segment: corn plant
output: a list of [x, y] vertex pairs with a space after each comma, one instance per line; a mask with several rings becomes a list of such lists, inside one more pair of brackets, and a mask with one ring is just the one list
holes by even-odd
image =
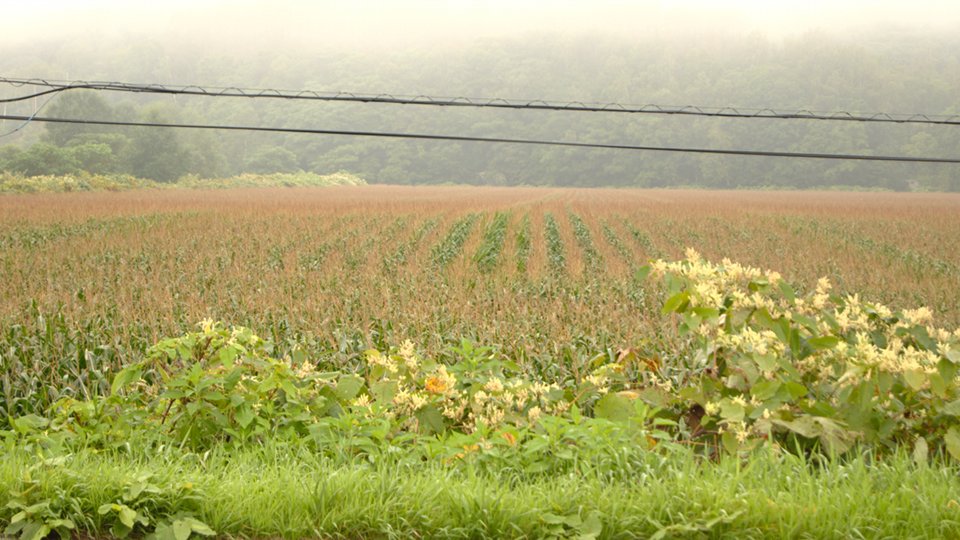
[[474, 256], [474, 261], [478, 269], [482, 273], [489, 273], [495, 270], [498, 263], [500, 255], [502, 251], [509, 217], [509, 213], [497, 212], [485, 231], [482, 243]]

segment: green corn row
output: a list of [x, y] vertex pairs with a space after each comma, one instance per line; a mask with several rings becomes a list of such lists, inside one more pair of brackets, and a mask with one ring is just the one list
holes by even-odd
[[565, 272], [566, 260], [563, 244], [558, 224], [552, 214], [548, 213], [545, 216], [545, 235], [547, 244], [549, 264], [552, 272], [557, 275], [561, 275]]
[[421, 241], [431, 232], [435, 229], [439, 222], [439, 218], [434, 217], [425, 221], [415, 230], [413, 235], [406, 243], [402, 243], [392, 255], [384, 259], [384, 269], [388, 271], [403, 265], [407, 262], [410, 253], [414, 252]]
[[627, 247], [608, 223], [602, 223], [602, 234], [609, 245], [616, 251], [623, 261], [633, 266], [634, 265], [632, 257]]
[[482, 243], [473, 257], [478, 269], [482, 273], [488, 273], [494, 270], [497, 266], [503, 246], [506, 233], [509, 214], [502, 212], [497, 212], [485, 231]]
[[526, 272], [527, 265], [531, 248], [531, 223], [529, 214], [525, 214], [523, 218], [515, 238], [516, 249], [515, 253], [516, 259], [516, 268], [518, 272], [522, 273]]
[[602, 257], [595, 247], [588, 227], [580, 217], [569, 211], [568, 218], [573, 228], [574, 234], [578, 244], [583, 251], [586, 262], [586, 266], [594, 272], [603, 267], [603, 261]]
[[644, 254], [649, 258], [654, 259], [662, 258], [662, 252], [656, 248], [648, 234], [629, 222], [625, 222], [626, 227], [637, 244], [639, 244], [642, 249]]
[[455, 258], [459, 255], [478, 217], [478, 214], [470, 214], [460, 219], [453, 224], [445, 237], [437, 244], [433, 248], [431, 258], [434, 264], [441, 267], [445, 267]]

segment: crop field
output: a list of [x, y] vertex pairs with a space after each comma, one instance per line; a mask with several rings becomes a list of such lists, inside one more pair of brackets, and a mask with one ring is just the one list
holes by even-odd
[[[203, 464], [157, 451], [135, 467], [160, 492], [181, 481], [167, 475], [170, 466], [204, 484], [213, 509], [187, 505], [197, 520], [163, 524], [249, 536], [622, 536], [653, 535], [846, 536], [824, 504], [845, 511], [865, 537], [911, 533], [923, 519], [923, 535], [960, 535], [960, 488], [947, 465], [919, 472], [930, 506], [889, 529], [879, 521], [905, 496], [895, 488], [929, 460], [960, 458], [960, 392], [952, 364], [960, 362], [960, 235], [960, 195], [931, 194], [368, 186], [56, 193], [0, 196], [0, 431], [10, 447], [33, 449], [0, 465], [0, 488], [25, 490], [8, 504], [30, 506], [29, 481], [15, 478], [39, 448], [57, 455], [114, 449], [149, 424], [176, 450], [238, 468], [237, 477], [258, 477], [265, 461], [282, 477], [282, 459], [249, 455], [251, 440], [266, 448], [292, 433], [311, 439], [310, 459], [329, 459], [309, 468], [310, 481], [340, 490], [392, 482], [386, 468], [363, 469], [393, 453], [416, 456], [396, 504], [378, 507], [386, 523], [330, 517], [346, 507], [332, 507], [320, 523], [306, 506], [287, 518], [291, 529], [231, 517], [229, 482]], [[875, 473], [869, 456], [824, 466], [830, 487], [782, 500], [763, 480], [790, 468], [773, 461], [847, 452], [860, 445], [888, 467]], [[641, 496], [640, 470], [673, 478], [658, 489], [683, 491], [683, 474], [700, 477], [703, 489], [657, 508], [616, 507], [615, 499]], [[754, 451], [775, 438], [777, 455], [744, 472], [725, 461], [704, 472], [694, 463], [672, 469], [650, 456], [689, 451], [707, 460]], [[131, 489], [121, 458], [89, 457], [65, 466], [81, 477], [98, 467], [119, 491]], [[154, 525], [124, 519], [117, 531], [154, 531], [163, 516], [156, 501], [137, 507], [133, 498], [122, 502]], [[575, 474], [585, 474], [597, 500], [585, 495], [535, 510], [533, 502], [554, 489], [576, 492]], [[430, 499], [435, 505], [464, 504], [430, 520], [415, 501], [435, 490], [473, 493], [477, 499]], [[869, 483], [880, 491], [877, 506], [859, 509], [842, 506]], [[489, 498], [512, 497], [528, 514], [487, 513]], [[107, 530], [112, 509], [72, 525], [88, 532]], [[86, 490], [51, 473], [40, 493]], [[236, 358], [250, 358], [241, 379], [218, 379]], [[862, 348], [869, 337], [881, 367], [864, 367]], [[581, 423], [580, 414], [632, 426], [632, 430]], [[470, 461], [479, 469], [450, 478], [449, 463]], [[243, 457], [231, 462], [226, 449], [240, 440]], [[382, 433], [367, 425], [377, 417], [388, 418]], [[243, 382], [288, 377], [254, 389]], [[505, 492], [502, 482], [524, 484], [524, 490]], [[565, 442], [543, 442], [566, 428]], [[756, 498], [735, 496], [731, 481]], [[711, 481], [723, 495], [709, 503]], [[584, 453], [569, 459], [556, 445]], [[748, 297], [751, 315], [738, 315]], [[486, 529], [455, 528], [468, 521]], [[217, 394], [189, 394], [213, 386]], [[744, 296], [733, 292], [742, 275]], [[745, 357], [753, 368], [733, 368]]]
[[[659, 335], [659, 304], [636, 278], [637, 269], [654, 259], [678, 260], [690, 246], [717, 263], [722, 259], [775, 270], [800, 288], [812, 287], [819, 277], [829, 277], [837, 289], [897, 307], [928, 306], [945, 327], [960, 323], [960, 196], [937, 194], [790, 193], [466, 188], [367, 187], [301, 189], [60, 194], [0, 197], [0, 320], [4, 329], [3, 349], [69, 364], [85, 358], [103, 366], [131, 359], [162, 337], [183, 333], [205, 317], [250, 327], [282, 346], [303, 343], [314, 354], [346, 356], [374, 345], [411, 339], [431, 354], [464, 337], [503, 348], [523, 357], [641, 346]], [[5, 363], [18, 359], [35, 366], [36, 359], [4, 356]]]

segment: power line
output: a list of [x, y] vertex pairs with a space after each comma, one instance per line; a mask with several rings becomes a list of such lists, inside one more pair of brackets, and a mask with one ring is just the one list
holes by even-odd
[[[663, 147], [636, 145], [558, 141], [546, 140], [411, 133], [335, 130], [300, 128], [197, 124], [140, 122], [40, 117], [33, 117], [31, 121], [40, 122], [116, 126], [222, 130], [303, 134], [333, 135], [425, 140], [437, 140], [465, 142], [504, 143], [602, 149], [729, 155], [844, 160], [954, 164], [960, 164], [960, 158], [919, 157], [849, 154], [816, 153], [682, 147]], [[19, 120], [27, 120], [32, 117], [17, 115], [0, 115], [0, 119]]]
[[386, 94], [370, 94], [347, 92], [330, 92], [229, 87], [179, 86], [159, 84], [137, 84], [121, 82], [98, 82], [11, 78], [0, 77], [0, 82], [19, 87], [26, 86], [44, 87], [48, 90], [12, 98], [0, 99], [0, 103], [9, 103], [49, 94], [80, 89], [103, 91], [222, 97], [266, 98], [279, 99], [392, 104], [423, 106], [487, 108], [584, 112], [647, 114], [752, 119], [794, 119], [959, 126], [960, 115], [940, 115], [848, 112], [844, 111], [780, 110], [769, 108], [708, 107], [700, 106], [665, 106], [653, 104], [638, 105], [573, 101], [569, 102], [491, 98], [445, 97], [423, 95], [409, 96]]
[[[10, 136], [20, 131], [29, 125], [50, 101], [56, 97], [56, 94], [50, 96], [38, 107], [34, 111], [27, 119], [15, 128], [10, 131], [0, 134], [0, 139]], [[6, 113], [6, 108], [4, 105], [4, 116]]]

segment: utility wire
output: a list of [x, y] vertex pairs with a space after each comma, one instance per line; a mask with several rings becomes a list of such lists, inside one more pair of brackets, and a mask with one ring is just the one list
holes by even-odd
[[795, 119], [960, 126], [960, 114], [944, 115], [876, 113], [858, 113], [842, 111], [829, 112], [806, 110], [786, 110], [725, 107], [638, 105], [573, 101], [569, 102], [491, 98], [445, 97], [423, 95], [409, 96], [386, 94], [368, 94], [348, 92], [329, 92], [227, 87], [179, 86], [159, 84], [139, 84], [116, 82], [65, 81], [0, 77], [0, 82], [19, 87], [30, 86], [48, 88], [38, 92], [12, 98], [0, 99], [0, 103], [10, 103], [48, 94], [79, 89], [105, 91], [222, 97], [266, 98], [280, 99], [392, 104], [427, 106], [491, 108], [583, 112], [646, 114], [755, 119]]
[[[729, 155], [848, 160], [927, 163], [960, 164], [960, 158], [922, 157], [873, 155], [794, 152], [729, 149], [695, 148], [689, 147], [664, 147], [618, 144], [577, 142], [508, 138], [389, 132], [334, 130], [302, 128], [170, 123], [118, 121], [65, 118], [33, 117], [31, 121], [40, 122], [116, 126], [222, 130], [304, 134], [334, 135], [406, 139], [519, 144], [602, 149]], [[28, 120], [32, 117], [15, 115], [0, 115], [0, 119], [19, 120]]]
[[10, 136], [20, 131], [29, 125], [50, 101], [58, 95], [54, 94], [48, 97], [27, 119], [18, 126], [10, 131], [0, 134], [0, 139]]

